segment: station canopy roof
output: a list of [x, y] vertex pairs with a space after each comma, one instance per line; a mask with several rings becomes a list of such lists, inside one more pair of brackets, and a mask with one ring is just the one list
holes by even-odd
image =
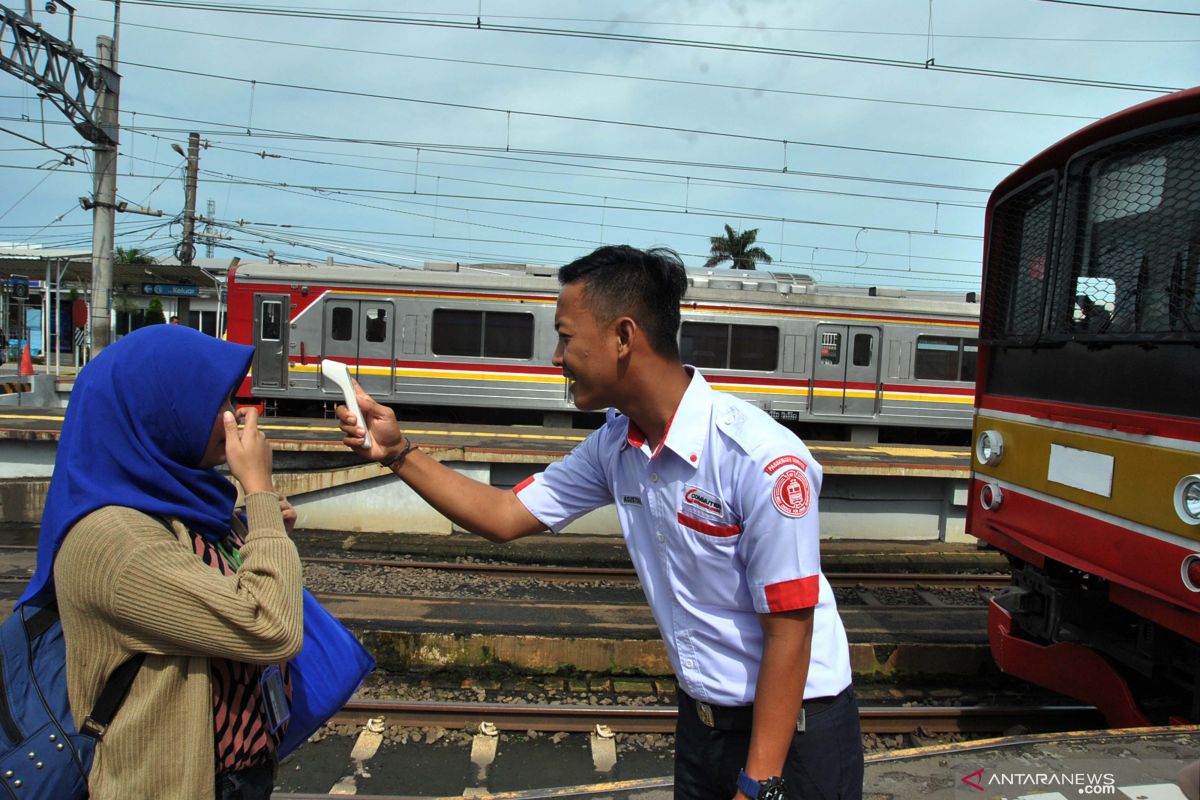
[[[89, 287], [92, 282], [91, 250], [42, 248], [28, 245], [0, 245], [0, 279], [16, 276], [36, 281], [45, 281], [49, 264], [52, 281], [61, 273], [63, 286]], [[194, 284], [211, 287], [214, 281], [209, 275], [224, 276], [232, 260], [197, 258], [192, 266], [182, 266], [175, 258], [164, 258], [151, 265], [133, 264], [113, 264], [113, 287], [139, 285], [143, 283]]]

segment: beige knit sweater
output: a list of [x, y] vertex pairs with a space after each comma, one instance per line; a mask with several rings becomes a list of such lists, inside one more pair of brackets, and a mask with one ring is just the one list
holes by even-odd
[[213, 800], [215, 772], [212, 691], [208, 658], [217, 657], [265, 665], [289, 660], [299, 652], [303, 637], [301, 567], [296, 548], [286, 534], [276, 498], [267, 492], [247, 497], [248, 533], [241, 552], [242, 564], [234, 576], [223, 576], [196, 557], [188, 530], [176, 520], [170, 533], [159, 520], [128, 508], [109, 506], [88, 514], [70, 530], [54, 563], [55, 584], [66, 643], [68, 692], [73, 715], [79, 722], [90, 712], [108, 675], [134, 653], [148, 653], [125, 701], [97, 748], [89, 783], [91, 800]]

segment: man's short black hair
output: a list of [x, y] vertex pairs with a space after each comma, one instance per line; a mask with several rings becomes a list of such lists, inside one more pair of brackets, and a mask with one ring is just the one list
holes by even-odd
[[560, 284], [565, 286], [579, 281], [583, 282], [585, 296], [598, 322], [605, 325], [620, 316], [631, 316], [645, 333], [652, 348], [660, 355], [677, 359], [679, 355], [677, 336], [680, 324], [680, 303], [686, 291], [687, 279], [683, 263], [676, 251], [663, 247], [642, 250], [626, 245], [602, 246], [591, 253], [560, 268], [558, 275]]

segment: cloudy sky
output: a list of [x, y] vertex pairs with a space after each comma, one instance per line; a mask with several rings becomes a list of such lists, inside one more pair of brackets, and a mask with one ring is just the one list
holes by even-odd
[[[671, 246], [698, 267], [723, 225], [754, 229], [778, 268], [812, 273], [821, 282], [959, 289], [978, 287], [984, 205], [990, 188], [1022, 162], [1067, 133], [1120, 109], [1196, 83], [1200, 69], [1200, 0], [1136, 0], [1087, 3], [1040, 0], [668, 0], [650, 4], [623, 0], [251, 0], [123, 0], [120, 8], [121, 136], [118, 187], [120, 199], [165, 211], [163, 219], [120, 214], [117, 243], [166, 257], [179, 239], [184, 160], [171, 149], [194, 130], [203, 136], [197, 210], [215, 204], [216, 257], [262, 258], [270, 249], [280, 258], [412, 266], [428, 260], [562, 264], [605, 242]], [[0, 241], [88, 247], [91, 217], [77, 201], [91, 191], [89, 152], [59, 112], [16, 77], [0, 72]], [[113, 2], [76, 0], [75, 44], [94, 55], [96, 34], [112, 33]], [[67, 14], [48, 15], [38, 0], [34, 18], [57, 36], [67, 36]], [[73, 167], [36, 142], [44, 142], [79, 159]], [[5, 6], [23, 12], [26, 0], [5, 0]]]

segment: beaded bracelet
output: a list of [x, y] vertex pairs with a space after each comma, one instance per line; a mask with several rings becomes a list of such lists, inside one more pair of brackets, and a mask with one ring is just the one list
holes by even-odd
[[403, 436], [405, 446], [399, 453], [387, 459], [377, 462], [382, 466], [386, 468], [393, 469], [403, 465], [405, 459], [414, 446], [411, 440], [407, 436]]

